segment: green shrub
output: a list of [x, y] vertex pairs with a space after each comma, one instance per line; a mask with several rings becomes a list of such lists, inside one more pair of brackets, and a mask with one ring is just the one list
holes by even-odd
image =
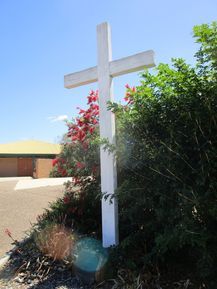
[[211, 280], [217, 276], [216, 264], [217, 260], [217, 182], [216, 178], [217, 174], [217, 69], [216, 63], [217, 39], [217, 26], [214, 22], [211, 26], [203, 25], [194, 28], [196, 40], [201, 46], [196, 56], [197, 64], [195, 68], [188, 65], [181, 59], [173, 59], [173, 68], [161, 63], [157, 68], [155, 75], [145, 71], [142, 75], [141, 85], [134, 89], [128, 89], [127, 99], [129, 104], [128, 108], [115, 104], [109, 104], [118, 117], [118, 145], [117, 149], [119, 172], [119, 186], [117, 192], [119, 204], [121, 246], [125, 256], [126, 263], [130, 260], [137, 268], [149, 260], [164, 264], [165, 269], [165, 262], [168, 268], [184, 267], [188, 264], [192, 266], [192, 271], [197, 277]]

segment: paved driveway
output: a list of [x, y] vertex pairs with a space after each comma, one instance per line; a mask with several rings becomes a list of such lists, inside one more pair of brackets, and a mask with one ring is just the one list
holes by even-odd
[[5, 254], [5, 252], [11, 249], [12, 247], [10, 238], [5, 234], [5, 228], [9, 229], [15, 239], [20, 240], [25, 236], [25, 232], [31, 228], [31, 223], [35, 222], [38, 215], [42, 213], [44, 208], [46, 208], [50, 202], [56, 199], [57, 197], [62, 196], [64, 187], [63, 185], [50, 186], [46, 186], [37, 188], [14, 190], [14, 189], [18, 181], [14, 180], [5, 182], [3, 181], [0, 182], [0, 257]]

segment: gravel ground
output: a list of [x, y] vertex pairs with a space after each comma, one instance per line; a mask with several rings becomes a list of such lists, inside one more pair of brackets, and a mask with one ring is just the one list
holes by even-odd
[[19, 279], [12, 280], [8, 279], [0, 279], [0, 289], [55, 289], [85, 289], [90, 289], [91, 287], [92, 286], [82, 285], [81, 282], [75, 277], [74, 277], [72, 273], [68, 272], [69, 273], [63, 273], [62, 276], [58, 275], [55, 277], [49, 278], [41, 282], [34, 281], [29, 284], [24, 284], [19, 282]]
[[51, 257], [43, 255], [34, 242], [32, 242], [32, 239], [27, 239], [27, 241], [20, 244], [13, 252], [10, 259], [0, 271], [0, 289], [53, 289], [51, 288], [60, 289], [68, 289], [72, 288], [77, 289], [89, 289], [93, 286], [83, 284], [79, 279], [75, 276], [72, 264], [68, 262], [64, 261], [54, 261]]

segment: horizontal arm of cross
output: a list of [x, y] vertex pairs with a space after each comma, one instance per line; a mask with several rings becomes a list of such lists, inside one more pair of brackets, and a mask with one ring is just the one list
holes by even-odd
[[[110, 75], [110, 76], [114, 77], [132, 72], [138, 71], [143, 69], [144, 68], [150, 68], [155, 66], [154, 59], [154, 53], [151, 49], [147, 51], [143, 52], [127, 57], [117, 60], [111, 61], [109, 65]], [[97, 66], [96, 66], [81, 71], [70, 74], [64, 76], [64, 84], [65, 88], [72, 88], [87, 84], [89, 84], [97, 81]]]
[[72, 88], [84, 85], [98, 81], [97, 80], [97, 67], [95, 66], [81, 71], [69, 74], [64, 76], [64, 87], [67, 88]]
[[154, 61], [154, 53], [152, 50], [148, 50], [150, 51], [143, 52], [127, 57], [117, 60], [111, 61], [110, 64], [110, 75], [113, 77], [119, 76], [125, 74], [141, 70], [145, 68], [150, 68], [155, 66]]

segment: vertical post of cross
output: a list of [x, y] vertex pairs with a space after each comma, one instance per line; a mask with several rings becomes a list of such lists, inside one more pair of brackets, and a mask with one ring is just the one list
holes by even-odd
[[[108, 139], [109, 143], [115, 144], [115, 118], [113, 113], [107, 109], [107, 105], [108, 101], [113, 101], [113, 89], [112, 78], [110, 74], [110, 69], [109, 65], [112, 60], [111, 37], [110, 27], [107, 23], [103, 23], [97, 26], [98, 61], [98, 69], [97, 73], [98, 77], [99, 94], [100, 122], [100, 137]], [[110, 203], [110, 198], [106, 199], [103, 196], [102, 201], [102, 223], [103, 245], [105, 247], [118, 244], [118, 204], [115, 196]], [[114, 154], [109, 152], [101, 147], [100, 154], [101, 166], [100, 164], [101, 174], [101, 187], [102, 193], [110, 194], [114, 194], [115, 190], [117, 187], [117, 175], [116, 162]]]
[[[106, 138], [111, 144], [115, 144], [115, 119], [113, 113], [107, 110], [107, 105], [108, 101], [113, 101], [113, 96], [112, 77], [116, 77], [125, 74], [141, 70], [145, 67], [150, 68], [155, 66], [154, 59], [154, 52], [150, 50], [116, 60], [112, 61], [111, 42], [110, 28], [107, 23], [103, 23], [97, 26], [98, 58], [98, 66], [93, 67], [69, 74], [64, 76], [64, 84], [66, 88], [72, 88], [92, 83], [98, 81], [99, 91], [100, 128], [100, 134], [101, 138]], [[103, 246], [107, 247], [118, 244], [118, 204], [116, 198], [112, 199], [112, 204], [109, 199], [105, 200], [103, 197], [102, 202], [102, 222]], [[101, 187], [102, 193], [113, 195], [117, 186], [117, 174], [115, 157], [113, 153], [110, 154], [101, 147], [100, 153], [101, 161]]]

